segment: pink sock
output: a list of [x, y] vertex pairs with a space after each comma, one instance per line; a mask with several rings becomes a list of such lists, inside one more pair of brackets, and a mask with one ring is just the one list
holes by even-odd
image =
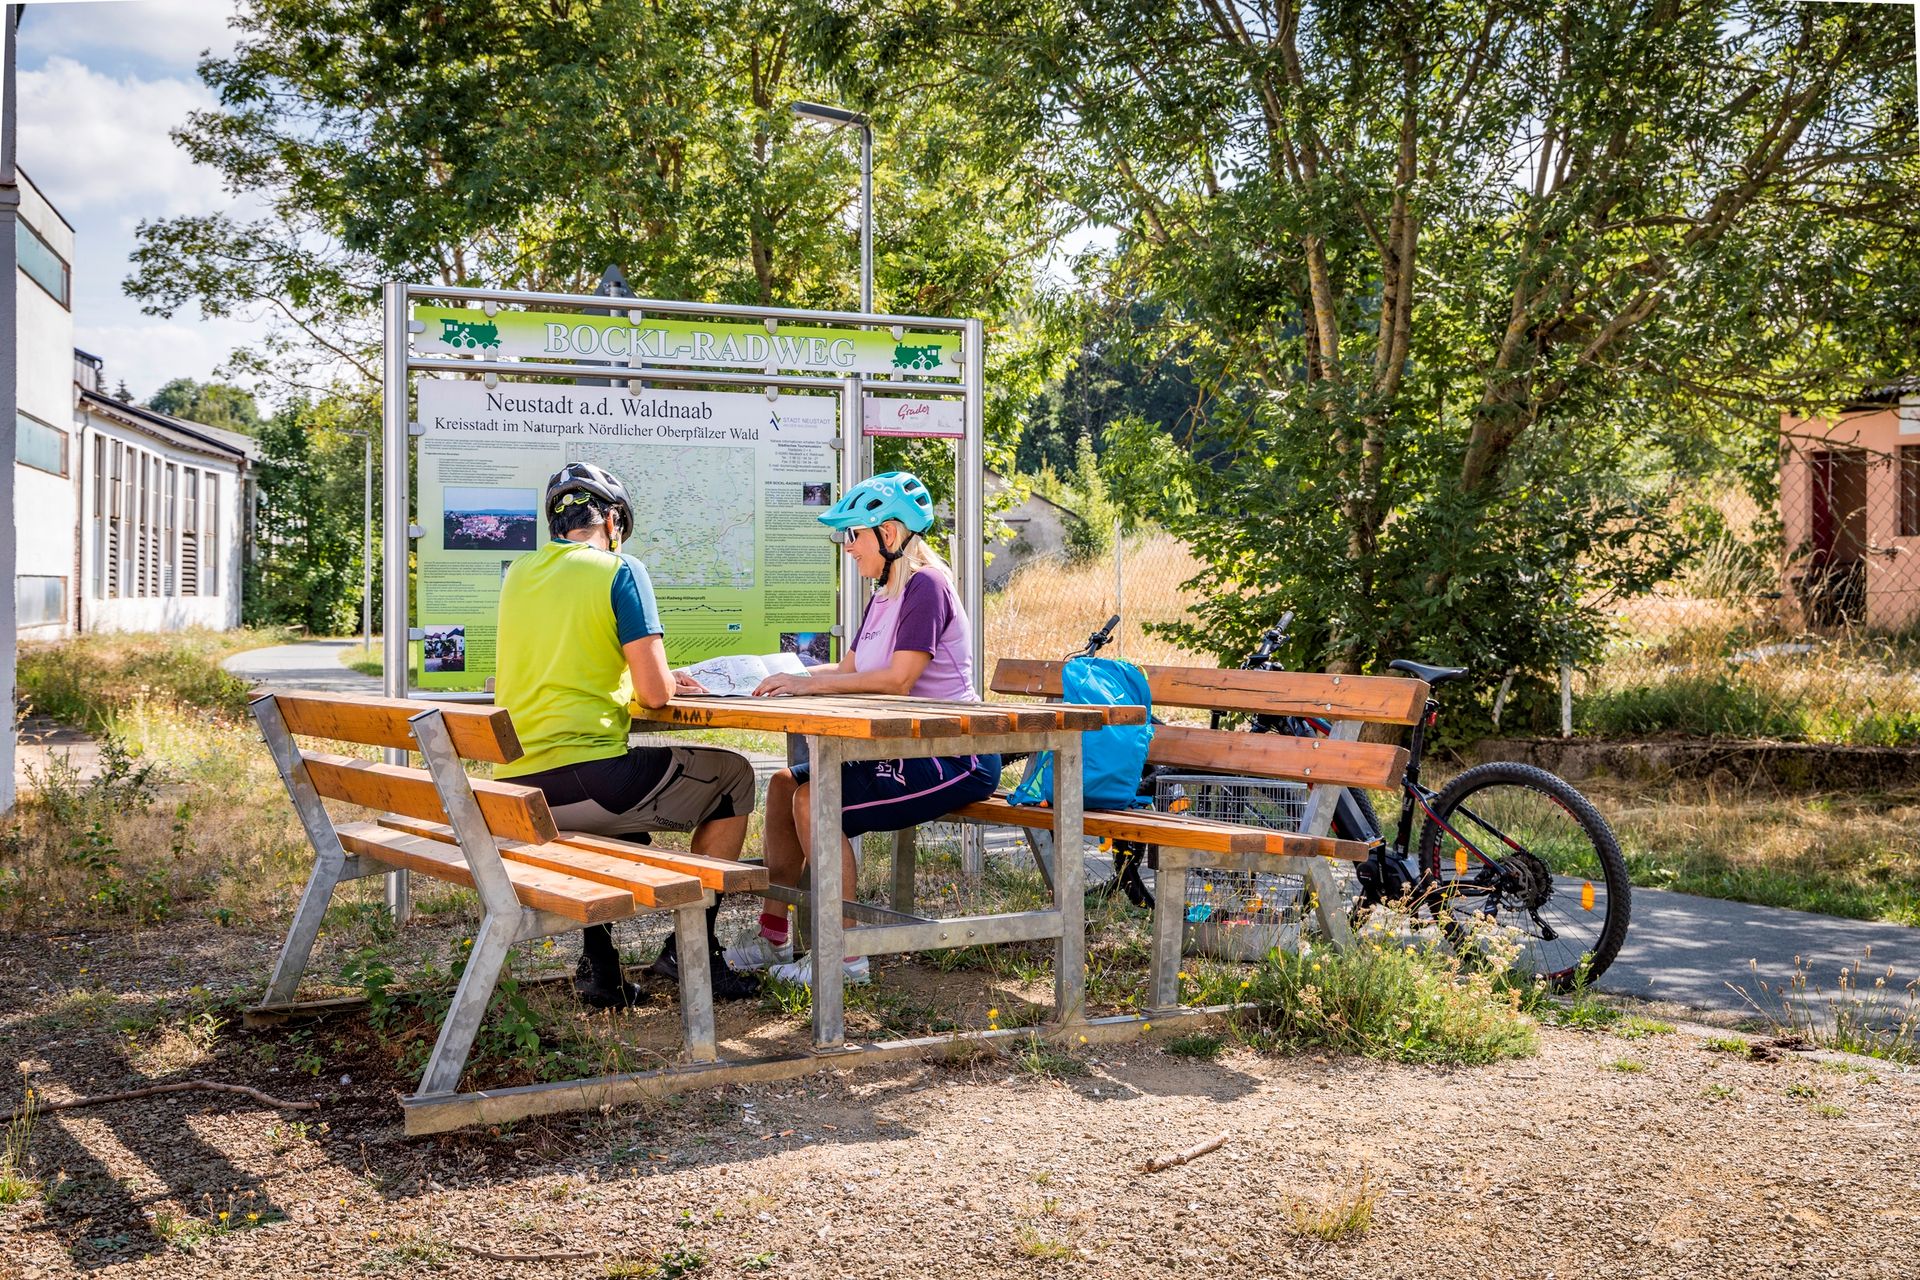
[[776, 946], [784, 945], [789, 939], [789, 922], [785, 912], [775, 913], [762, 910], [760, 918], [760, 933], [767, 941]]

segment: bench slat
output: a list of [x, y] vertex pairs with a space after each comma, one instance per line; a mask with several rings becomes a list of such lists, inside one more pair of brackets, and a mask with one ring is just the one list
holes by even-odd
[[[1143, 809], [1127, 811], [1089, 810], [1083, 815], [1086, 835], [1208, 852], [1305, 857], [1328, 857], [1357, 862], [1366, 860], [1366, 847], [1362, 842], [1314, 837]], [[1055, 812], [1050, 807], [1009, 805], [1004, 797], [997, 796], [954, 811], [953, 817], [1051, 831]]]
[[[563, 831], [550, 843], [586, 850], [647, 865], [691, 877], [704, 888], [719, 892], [756, 892], [767, 888], [768, 876], [765, 868], [674, 850], [665, 850], [587, 833]], [[448, 843], [455, 843], [455, 837], [450, 825], [388, 815], [380, 820], [381, 826]]]
[[1276, 733], [1248, 733], [1167, 725], [1157, 727], [1148, 754], [1149, 763], [1260, 777], [1388, 790], [1397, 789], [1405, 771], [1409, 752], [1394, 745], [1324, 739], [1304, 739]]
[[402, 749], [419, 750], [408, 720], [432, 708], [441, 710], [455, 751], [463, 758], [504, 764], [521, 758], [523, 750], [506, 709], [414, 700], [287, 691], [272, 693], [290, 731], [297, 735]]
[[[1263, 672], [1179, 667], [1143, 666], [1155, 704], [1232, 712], [1300, 715], [1410, 725], [1421, 717], [1428, 694], [1426, 682], [1396, 677], [1349, 676], [1302, 672]], [[1061, 662], [1008, 658], [998, 662], [991, 687], [998, 694], [1060, 697], [1062, 693]]]
[[[448, 817], [430, 775], [423, 770], [319, 753], [301, 752], [311, 780], [319, 795], [377, 810], [386, 810], [432, 821], [446, 821]], [[498, 837], [537, 845], [552, 840], [558, 833], [543, 794], [537, 788], [473, 778], [471, 786], [490, 831]]]
[[[639, 909], [632, 892], [527, 865], [505, 861], [504, 866], [520, 902], [528, 907], [544, 910], [584, 924], [604, 923], [631, 917]], [[337, 828], [345, 849], [434, 878], [468, 887], [474, 884], [471, 872], [458, 847], [384, 828], [373, 822], [355, 822]]]

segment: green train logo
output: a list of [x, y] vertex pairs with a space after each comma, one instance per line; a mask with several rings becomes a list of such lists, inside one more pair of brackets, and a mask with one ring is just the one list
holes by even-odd
[[446, 318], [441, 318], [443, 329], [441, 340], [448, 347], [485, 348], [498, 348], [501, 344], [497, 326], [493, 321], [469, 322]]
[[923, 346], [896, 345], [891, 365], [897, 369], [919, 371], [932, 371], [938, 369], [943, 360], [941, 345], [936, 344]]

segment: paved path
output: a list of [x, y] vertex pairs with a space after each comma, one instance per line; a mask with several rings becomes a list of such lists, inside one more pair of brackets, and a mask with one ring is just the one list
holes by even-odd
[[356, 640], [324, 640], [273, 646], [247, 651], [231, 656], [222, 663], [224, 670], [257, 684], [279, 688], [331, 692], [348, 692], [379, 695], [383, 688], [381, 679], [356, 672], [342, 664], [342, 656], [348, 649], [359, 650], [360, 642]]
[[[1597, 985], [1600, 990], [1669, 1002], [1709, 1011], [1753, 1015], [1755, 1006], [1727, 984], [1744, 988], [1765, 1013], [1777, 1013], [1780, 1005], [1762, 992], [1760, 982], [1777, 989], [1791, 985], [1799, 957], [1817, 1006], [1825, 1007], [1817, 993], [1835, 993], [1841, 968], [1865, 969], [1866, 985], [1892, 967], [1888, 988], [1902, 988], [1920, 976], [1920, 929], [1719, 900], [1636, 887], [1629, 935], [1620, 955]], [[1904, 990], [1898, 1003], [1905, 1008]]]

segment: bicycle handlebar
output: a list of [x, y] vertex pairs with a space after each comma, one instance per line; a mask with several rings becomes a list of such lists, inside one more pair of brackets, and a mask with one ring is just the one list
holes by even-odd
[[1112, 634], [1120, 622], [1120, 615], [1116, 614], [1111, 616], [1102, 627], [1089, 635], [1086, 646], [1075, 654], [1070, 654], [1069, 657], [1084, 656], [1090, 657], [1095, 655], [1112, 640]]
[[1275, 625], [1263, 633], [1256, 649], [1242, 665], [1242, 669], [1260, 669], [1268, 665], [1275, 649], [1288, 638], [1290, 624], [1296, 616], [1292, 610], [1283, 613]]

